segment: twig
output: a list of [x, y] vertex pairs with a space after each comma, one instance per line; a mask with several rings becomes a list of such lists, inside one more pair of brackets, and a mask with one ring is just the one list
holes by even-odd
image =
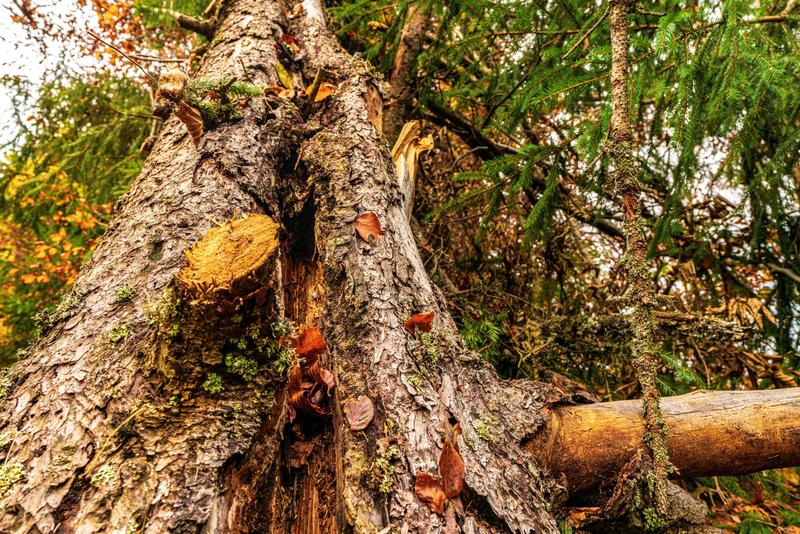
[[136, 66], [145, 74], [148, 79], [156, 85], [158, 85], [157, 80], [144, 69], [144, 67], [118, 47], [108, 42], [103, 39], [98, 35], [91, 30], [87, 29], [87, 33], [95, 39], [100, 42], [110, 47], [122, 55]]
[[601, 16], [587, 31], [584, 35], [580, 37], [566, 53], [562, 56], [561, 60], [566, 60], [569, 56], [582, 42], [588, 38], [599, 25], [608, 15], [610, 8], [610, 3], [606, 8], [606, 9]]
[[155, 62], [164, 63], [182, 63], [188, 60], [185, 58], [160, 58], [152, 56], [140, 55], [134, 55], [130, 57], [139, 61]]

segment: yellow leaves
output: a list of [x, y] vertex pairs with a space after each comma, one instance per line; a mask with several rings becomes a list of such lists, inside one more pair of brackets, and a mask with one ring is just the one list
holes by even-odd
[[56, 232], [49, 235], [50, 239], [53, 243], [57, 244], [63, 241], [67, 237], [66, 228], [62, 227]]
[[416, 173], [416, 165], [418, 156], [422, 153], [432, 150], [434, 146], [432, 136], [430, 135], [420, 139], [420, 125], [419, 121], [410, 121], [404, 125], [398, 138], [392, 150], [391, 155], [396, 167], [398, 182], [401, 186], [408, 181], [413, 181]]
[[294, 90], [294, 85], [293, 80], [290, 74], [280, 61], [276, 62], [274, 67], [278, 78], [281, 84], [292, 93]]

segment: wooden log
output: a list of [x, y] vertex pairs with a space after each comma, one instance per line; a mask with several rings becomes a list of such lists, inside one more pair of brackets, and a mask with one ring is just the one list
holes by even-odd
[[[700, 391], [661, 400], [665, 419], [669, 427], [668, 446], [670, 458], [677, 470], [673, 478], [720, 475], [739, 475], [767, 469], [800, 465], [800, 387], [775, 390], [745, 391]], [[571, 494], [578, 494], [612, 481], [642, 442], [644, 430], [641, 413], [641, 400], [633, 400], [560, 407], [554, 411], [545, 431], [536, 437], [530, 449], [554, 474], [566, 476]]]

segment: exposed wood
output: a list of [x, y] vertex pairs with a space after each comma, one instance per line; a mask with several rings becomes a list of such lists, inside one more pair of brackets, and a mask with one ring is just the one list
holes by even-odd
[[[671, 460], [678, 470], [672, 477], [684, 478], [715, 475], [739, 475], [767, 469], [800, 465], [800, 388], [753, 391], [697, 391], [689, 394], [661, 399], [663, 414], [670, 429], [667, 444]], [[545, 431], [530, 444], [529, 451], [541, 458], [556, 476], [565, 475], [570, 494], [578, 494], [612, 481], [641, 444], [641, 437], [645, 431], [643, 423], [641, 401], [632, 400], [560, 407], [555, 409]]]

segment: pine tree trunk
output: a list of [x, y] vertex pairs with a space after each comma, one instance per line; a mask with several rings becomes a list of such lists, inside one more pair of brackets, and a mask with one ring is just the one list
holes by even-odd
[[[551, 510], [566, 490], [540, 469], [530, 443], [545, 426], [554, 405], [570, 401], [552, 386], [528, 381], [503, 382], [487, 364], [463, 346], [442, 297], [426, 275], [405, 215], [400, 191], [371, 94], [374, 80], [369, 65], [344, 53], [327, 28], [318, 2], [306, 0], [302, 9], [263, 0], [228, 0], [210, 48], [195, 78], [235, 77], [262, 86], [276, 82], [277, 43], [285, 33], [296, 37], [307, 81], [324, 68], [338, 85], [335, 93], [306, 116], [292, 103], [273, 96], [250, 99], [240, 119], [206, 131], [197, 148], [175, 116], [166, 123], [143, 170], [69, 296], [25, 358], [10, 370], [12, 386], [0, 409], [0, 452], [5, 459], [0, 489], [0, 532], [148, 532], [381, 532], [392, 526], [404, 532], [558, 532]], [[329, 416], [314, 418], [301, 413], [293, 424], [287, 411], [286, 373], [274, 370], [275, 351], [261, 351], [259, 373], [244, 380], [228, 368], [225, 355], [263, 341], [263, 336], [285, 320], [321, 329], [328, 350], [319, 363], [336, 375]], [[465, 491], [448, 503], [445, 515], [434, 514], [414, 494], [417, 471], [436, 474], [445, 434], [456, 421], [463, 430], [458, 442], [466, 469]], [[375, 417], [364, 431], [351, 432], [342, 404], [362, 394], [375, 401]], [[245, 234], [235, 225], [216, 226], [251, 214], [265, 215], [280, 225], [277, 245], [269, 222], [259, 226], [265, 233]], [[355, 234], [354, 219], [367, 211], [376, 214], [384, 235], [366, 242]], [[425, 336], [406, 332], [403, 324], [412, 314], [435, 310], [434, 329]], [[189, 248], [191, 263], [205, 258], [217, 271], [203, 281], [186, 267]], [[296, 443], [314, 443], [308, 462], [297, 461]], [[252, 269], [235, 280], [228, 275], [245, 260], [255, 258]], [[194, 245], [216, 243], [211, 255]], [[223, 378], [220, 385], [209, 380], [213, 372]]]

